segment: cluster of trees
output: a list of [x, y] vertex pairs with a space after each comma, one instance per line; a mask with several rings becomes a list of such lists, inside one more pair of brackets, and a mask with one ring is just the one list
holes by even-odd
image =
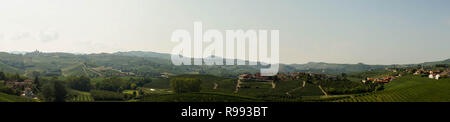
[[[127, 89], [134, 90], [138, 89], [146, 84], [153, 82], [151, 79], [146, 77], [132, 78], [127, 79], [119, 77], [112, 77], [106, 78], [101, 81], [97, 83], [92, 83], [90, 78], [86, 76], [69, 76], [66, 80], [58, 79], [57, 77], [47, 78], [40, 78], [38, 73], [31, 73], [35, 76], [33, 80], [34, 82], [32, 89], [34, 94], [38, 96], [41, 100], [49, 102], [63, 102], [67, 99], [70, 99], [70, 89], [78, 90], [80, 91], [91, 92], [93, 97], [99, 100], [122, 100], [126, 97], [129, 98], [138, 96], [136, 94], [132, 96], [127, 96], [121, 93], [122, 91]], [[27, 78], [18, 74], [8, 74], [0, 71], [0, 81], [23, 81]], [[9, 88], [5, 86], [3, 82], [0, 86], [0, 92], [15, 95], [20, 95], [24, 89], [19, 89]], [[143, 90], [138, 90], [141, 92]]]
[[[76, 90], [90, 92], [92, 96], [95, 100], [119, 100], [130, 99], [130, 96], [125, 96], [127, 95], [122, 94], [123, 90], [132, 89], [137, 89], [145, 84], [150, 83], [152, 80], [149, 78], [133, 78], [127, 79], [119, 77], [112, 77], [106, 78], [99, 82], [94, 84], [92, 83], [90, 78], [86, 76], [70, 76], [64, 81], [58, 80], [56, 77], [46, 81], [43, 81], [43, 86], [39, 87], [40, 91], [40, 96], [44, 101], [62, 102], [70, 97], [68, 88]], [[36, 76], [36, 81], [40, 81]]]
[[40, 98], [46, 101], [51, 102], [65, 102], [65, 101], [68, 96], [68, 91], [64, 82], [55, 78], [52, 78], [51, 80], [44, 82], [40, 89]]
[[72, 77], [68, 77], [68, 86], [73, 89], [81, 91], [90, 91], [92, 87], [90, 78], [85, 76], [70, 76]]
[[90, 92], [92, 97], [96, 100], [122, 100], [124, 99], [124, 95], [120, 93], [116, 92], [101, 90], [91, 90]]
[[3, 84], [1, 85], [0, 86], [0, 92], [12, 95], [20, 95], [22, 91], [18, 89], [9, 88], [3, 85]]
[[15, 74], [9, 74], [2, 72], [0, 72], [0, 80], [7, 81], [16, 81], [23, 82], [26, 78], [27, 77], [23, 77], [17, 73]]
[[39, 79], [37, 76], [35, 79], [35, 83], [39, 84], [36, 91], [39, 91], [39, 96], [42, 100], [50, 102], [64, 102], [65, 100], [70, 98], [69, 92], [68, 88], [72, 89], [82, 91], [90, 92], [92, 96], [95, 100], [118, 100], [131, 99], [131, 97], [126, 95], [122, 94], [122, 91], [128, 89], [137, 89], [147, 83], [151, 82], [151, 78], [131, 78], [127, 80], [123, 78], [119, 77], [114, 77], [106, 78], [99, 82], [94, 85], [89, 77], [85, 76], [69, 76], [67, 79], [63, 81], [56, 78], [56, 77], [49, 79]]
[[201, 86], [201, 81], [200, 79], [192, 78], [185, 78], [179, 77], [181, 78], [174, 78], [170, 80], [170, 86], [172, 90], [176, 93], [183, 93], [196, 92], [200, 92], [201, 89], [200, 84]]
[[111, 78], [106, 78], [100, 82], [96, 83], [96, 89], [101, 90], [111, 91], [115, 92], [119, 92], [119, 93], [126, 89], [126, 88], [130, 86], [128, 86], [128, 82], [123, 79], [119, 77], [109, 77]]
[[5, 80], [6, 78], [6, 76], [4, 72], [0, 72], [0, 80]]

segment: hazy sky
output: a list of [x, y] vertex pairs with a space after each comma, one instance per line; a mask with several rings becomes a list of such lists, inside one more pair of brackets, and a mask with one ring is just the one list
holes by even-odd
[[186, 29], [193, 33], [193, 21], [202, 21], [204, 29], [217, 29], [221, 30], [234, 29], [280, 29], [280, 62], [285, 63], [304, 63], [312, 61], [318, 62], [343, 63], [394, 64], [417, 63], [427, 61], [434, 61], [450, 58], [450, 0], [301, 0], [140, 0], [0, 0], [0, 51], [32, 51], [36, 49], [47, 52], [74, 52], [89, 53], [127, 51], [136, 50], [169, 53], [176, 44], [170, 41], [172, 32], [176, 29]]

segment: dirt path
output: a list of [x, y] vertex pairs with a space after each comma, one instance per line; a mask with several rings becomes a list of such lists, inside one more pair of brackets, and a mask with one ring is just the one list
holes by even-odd
[[83, 63], [82, 62], [82, 67], [81, 67], [84, 73], [88, 78], [89, 76], [89, 75], [87, 71], [86, 70], [87, 66]]
[[103, 76], [103, 75], [95, 70], [89, 68], [83, 63], [81, 64], [83, 65], [82, 68], [83, 70], [88, 77], [89, 77], [89, 75], [87, 71], [88, 70], [94, 73], [95, 73], [101, 77]]
[[218, 88], [216, 87], [220, 86], [216, 83], [214, 83], [214, 87], [213, 88], [214, 90]]
[[238, 92], [240, 85], [241, 82], [240, 79], [239, 79], [236, 86], [234, 93], [238, 93]]
[[291, 94], [290, 93], [305, 87], [306, 85], [306, 81], [303, 81], [302, 87], [298, 87], [291, 90], [287, 92], [286, 91], [286, 95], [291, 96]]
[[324, 89], [319, 85], [318, 86], [319, 88], [325, 96], [329, 96], [328, 95], [325, 91], [326, 90], [322, 90]]

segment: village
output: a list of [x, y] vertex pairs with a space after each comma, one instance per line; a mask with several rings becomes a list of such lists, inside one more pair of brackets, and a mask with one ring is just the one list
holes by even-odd
[[425, 70], [422, 68], [418, 70], [417, 70], [412, 74], [416, 75], [427, 76], [429, 77], [427, 78], [434, 79], [438, 80], [443, 77], [448, 77], [449, 75], [450, 70], [449, 69], [443, 70]]
[[[318, 79], [324, 79], [337, 80], [337, 76], [335, 75], [323, 74], [319, 73], [297, 72], [293, 72], [291, 73], [279, 73], [275, 76], [263, 76], [259, 73], [252, 74], [246, 73], [239, 75], [238, 82], [238, 88], [239, 88], [243, 85], [239, 85], [248, 82], [264, 83], [268, 83], [273, 84], [272, 88], [276, 88], [275, 82], [281, 81], [292, 80], [298, 80], [302, 78], [300, 77], [308, 77]], [[445, 78], [449, 76], [449, 74], [450, 70], [448, 68], [444, 70], [436, 70], [438, 69], [430, 70], [425, 70], [422, 68], [417, 70], [413, 68], [408, 68], [403, 71], [408, 74], [419, 75], [425, 77], [427, 76], [428, 78], [433, 79], [439, 80], [441, 78]], [[387, 70], [397, 74], [394, 75], [392, 74], [386, 76], [380, 77], [365, 77], [367, 78], [361, 80], [362, 83], [370, 82], [375, 83], [388, 83], [397, 78], [402, 76], [403, 73], [397, 73], [401, 71], [394, 69], [387, 69]], [[244, 88], [250, 88], [249, 86], [245, 86]]]
[[27, 79], [26, 79], [22, 81], [15, 80], [11, 81], [0, 81], [3, 82], [3, 85], [10, 89], [20, 90], [19, 91], [21, 92], [20, 95], [21, 96], [34, 99], [38, 99], [37, 95], [34, 94], [33, 89], [35, 88], [35, 84], [33, 80]]
[[[239, 75], [236, 87], [235, 93], [237, 93], [238, 92], [240, 88], [253, 88], [257, 89], [264, 88], [272, 88], [272, 89], [276, 88], [276, 82], [281, 82], [291, 80], [301, 80], [299, 79], [308, 80], [312, 80], [312, 78], [319, 79], [330, 79], [335, 80], [338, 78], [335, 76], [325, 74], [315, 73], [297, 72], [293, 72], [291, 73], [278, 73], [277, 75], [273, 76], [263, 76], [259, 73], [252, 74], [246, 73]], [[303, 85], [304, 87], [307, 81], [303, 81]]]

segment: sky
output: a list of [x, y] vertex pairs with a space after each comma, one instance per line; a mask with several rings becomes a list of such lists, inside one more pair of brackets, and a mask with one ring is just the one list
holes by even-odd
[[347, 63], [388, 64], [404, 64], [443, 60], [450, 58], [450, 1], [446, 0], [188, 0], [31, 0], [0, 0], [0, 51], [31, 51], [85, 53], [92, 53], [126, 51], [149, 51], [165, 53], [170, 53], [178, 43], [170, 41], [173, 32], [177, 29], [184, 29], [193, 33], [193, 23], [201, 20], [204, 29], [231, 30], [244, 29], [242, 30], [257, 29], [280, 30], [280, 62], [289, 64], [294, 63], [300, 64], [310, 62]]

